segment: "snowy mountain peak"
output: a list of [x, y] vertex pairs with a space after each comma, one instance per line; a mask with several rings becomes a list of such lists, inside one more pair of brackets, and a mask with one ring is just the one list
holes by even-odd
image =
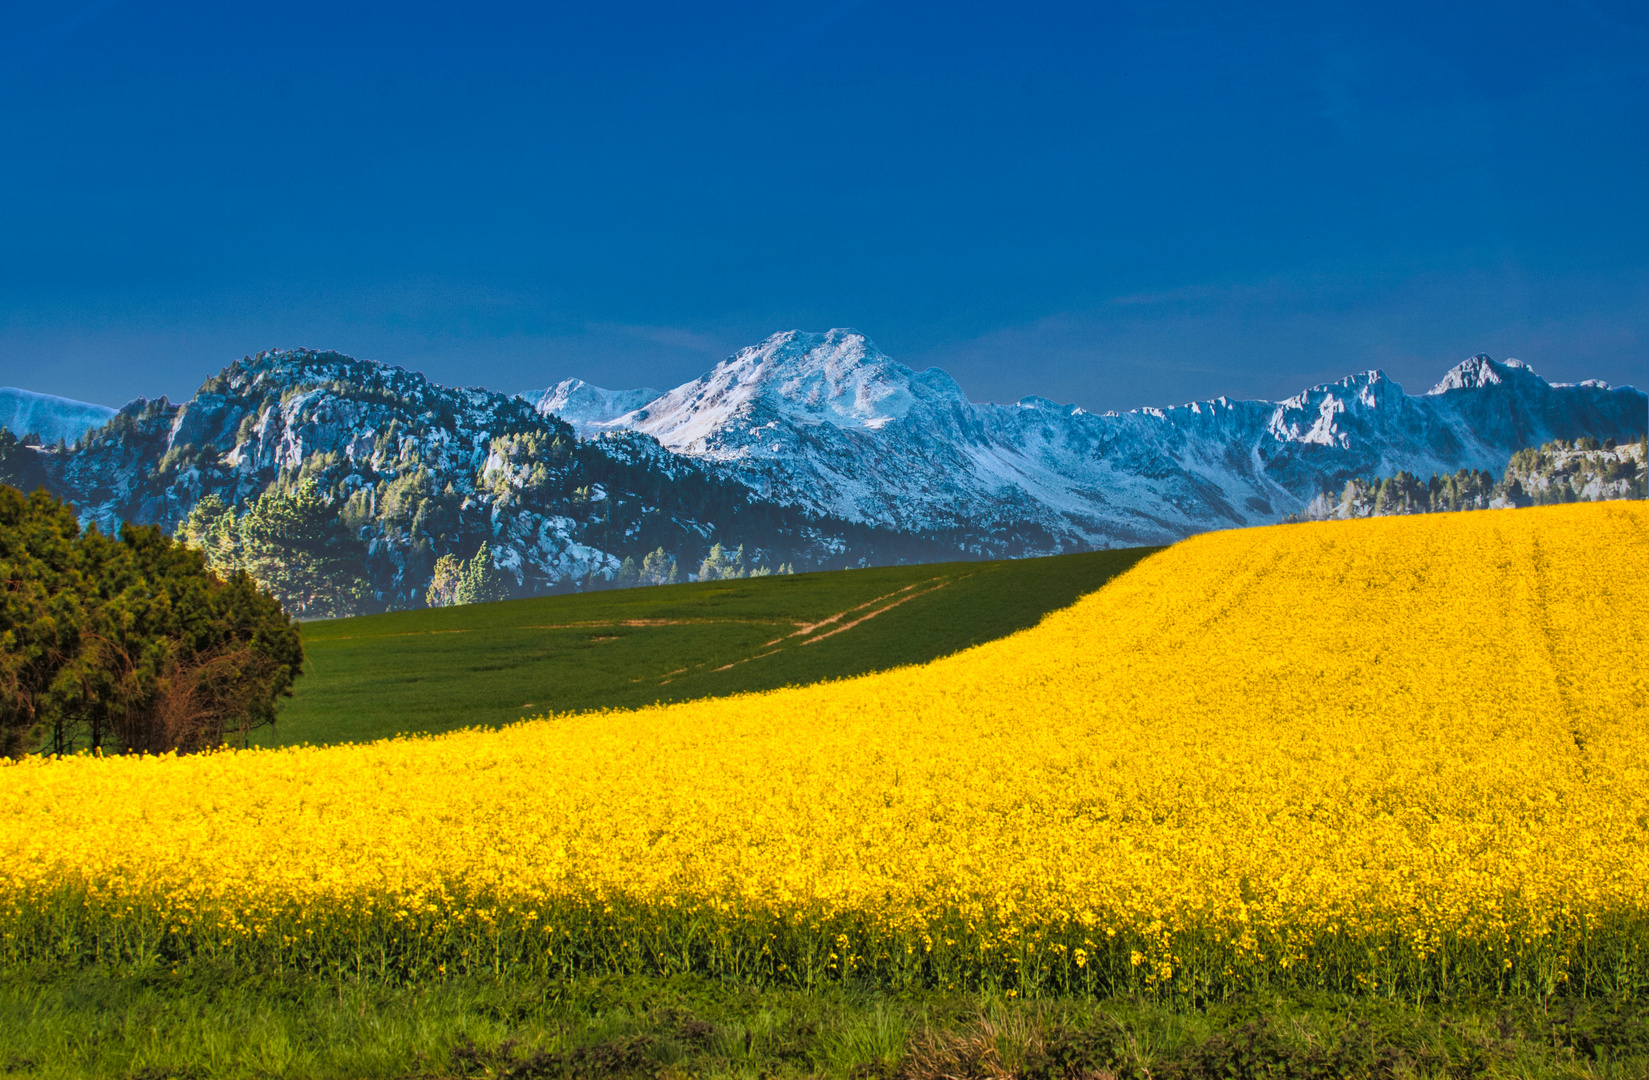
[[1453, 390], [1500, 385], [1513, 377], [1513, 372], [1520, 372], [1538, 378], [1528, 365], [1514, 358], [1498, 363], [1485, 354], [1478, 354], [1452, 368], [1427, 394], [1432, 395], [1442, 394]]
[[0, 387], [0, 428], [5, 428], [20, 437], [35, 433], [47, 444], [59, 442], [75, 443], [86, 431], [103, 426], [117, 411], [106, 406], [9, 387]]
[[648, 388], [614, 391], [595, 386], [577, 378], [569, 378], [546, 389], [530, 391], [520, 396], [530, 402], [539, 413], [556, 415], [571, 424], [580, 435], [588, 437], [610, 422], [636, 410], [659, 396], [658, 391]]
[[1502, 467], [1513, 450], [1553, 437], [1620, 437], [1642, 429], [1642, 396], [1589, 387], [1557, 390], [1519, 363], [1475, 356], [1448, 374], [1431, 396], [1411, 397], [1382, 370], [1369, 370], [1306, 390], [1283, 402], [1216, 400], [1102, 416], [1033, 396], [1009, 405], [971, 404], [955, 381], [936, 367], [918, 373], [888, 357], [856, 330], [838, 329], [823, 333], [783, 332], [735, 354], [701, 377], [601, 425], [652, 435], [665, 450], [714, 463], [764, 497], [853, 520], [918, 531], [986, 527], [1027, 539], [1038, 529], [1047, 550], [1068, 544], [1153, 543], [1203, 529], [1274, 521], [1351, 476]]
[[[1379, 408], [1383, 399], [1399, 400], [1404, 396], [1401, 386], [1389, 378], [1381, 369], [1371, 369], [1344, 378], [1332, 383], [1319, 384], [1274, 404], [1276, 410], [1272, 424], [1274, 432], [1278, 431], [1278, 425], [1285, 423], [1281, 418], [1304, 412], [1320, 412], [1324, 415], [1343, 412], [1349, 404], [1356, 403], [1368, 408]], [[1314, 438], [1305, 441], [1322, 441]], [[1278, 438], [1286, 437], [1279, 433]]]
[[[609, 391], [575, 379], [520, 397], [435, 385], [416, 372], [324, 351], [269, 351], [232, 362], [183, 404], [137, 401], [74, 449], [22, 448], [0, 459], [12, 483], [49, 484], [101, 523], [140, 519], [171, 526], [209, 493], [238, 506], [299, 472], [322, 485], [342, 521], [364, 545], [373, 589], [383, 602], [417, 603], [439, 553], [469, 557], [483, 539], [525, 591], [591, 580], [616, 570], [625, 555], [664, 549], [695, 560], [709, 542], [747, 542], [824, 566], [827, 559], [988, 556], [1165, 542], [1202, 530], [1274, 522], [1359, 477], [1503, 469], [1514, 451], [1558, 438], [1636, 439], [1644, 433], [1645, 395], [1633, 389], [1551, 385], [1517, 362], [1474, 357], [1449, 372], [1430, 395], [1411, 396], [1379, 370], [1320, 384], [1282, 402], [1216, 399], [1103, 416], [1034, 396], [1010, 405], [969, 402], [955, 381], [937, 367], [918, 372], [891, 359], [855, 330], [777, 333], [672, 391]], [[575, 440], [565, 418], [592, 438]]]
[[945, 397], [965, 405], [965, 395], [949, 376], [935, 368], [919, 374], [883, 354], [868, 338], [854, 330], [838, 328], [820, 334], [795, 330], [778, 333], [729, 357], [699, 379], [674, 389], [611, 423], [650, 434], [673, 451], [738, 456], [739, 450], [718, 443], [718, 436], [735, 428], [750, 431], [775, 423], [802, 429], [824, 426], [840, 430], [874, 432], [905, 416], [919, 401]]
[[701, 385], [728, 393], [729, 399], [769, 404], [794, 422], [827, 423], [839, 428], [877, 430], [908, 412], [915, 399], [910, 387], [917, 373], [886, 356], [865, 335], [850, 329], [833, 329], [821, 334], [793, 330], [775, 334], [760, 344], [741, 350], [700, 380]]

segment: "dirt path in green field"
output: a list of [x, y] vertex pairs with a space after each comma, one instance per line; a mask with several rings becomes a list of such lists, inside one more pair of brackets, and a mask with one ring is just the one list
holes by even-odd
[[[940, 576], [908, 584], [898, 589], [813, 622], [772, 619], [698, 617], [677, 619], [643, 618], [611, 620], [587, 620], [542, 624], [525, 624], [511, 628], [471, 627], [398, 632], [366, 637], [410, 637], [483, 632], [499, 629], [552, 630], [647, 628], [701, 625], [740, 625], [790, 627], [792, 631], [765, 643], [758, 652], [709, 669], [709, 662], [667, 672], [662, 676], [643, 676], [630, 680], [638, 683], [658, 678], [660, 687], [683, 675], [707, 668], [711, 671], [719, 672], [774, 655], [788, 648], [810, 645], [852, 630], [893, 609], [972, 575], [961, 574]], [[358, 635], [341, 635], [331, 640], [351, 640]]]
[[[776, 619], [718, 618], [589, 620], [544, 624], [524, 624], [511, 628], [474, 627], [396, 632], [366, 637], [406, 637], [483, 632], [497, 629], [545, 630], [666, 627], [692, 625], [764, 625], [793, 627], [793, 632], [765, 643], [764, 649], [782, 645], [794, 637], [806, 637], [799, 644], [808, 645], [854, 628], [900, 605], [943, 588], [952, 582], [970, 576], [965, 574], [953, 577], [938, 577], [915, 583], [810, 623]], [[767, 653], [762, 653], [713, 669], [720, 671]], [[868, 608], [875, 609], [844, 623], [843, 619]], [[358, 635], [340, 635], [330, 640], [354, 640]], [[828, 627], [823, 633], [814, 633]]]
[[[937, 577], [926, 581], [912, 583], [892, 592], [845, 610], [813, 623], [797, 623], [795, 632], [766, 643], [762, 648], [766, 650], [711, 669], [718, 672], [725, 671], [742, 664], [774, 655], [784, 650], [788, 642], [795, 646], [806, 646], [852, 629], [900, 605], [943, 588], [956, 578]], [[669, 673], [661, 682], [661, 687], [689, 669]], [[841, 621], [868, 608], [875, 609], [846, 622]], [[799, 637], [805, 639], [792, 644], [792, 639]], [[821, 633], [815, 633], [825, 627], [833, 627]]]
[[909, 601], [929, 594], [945, 587], [953, 581], [970, 575], [962, 575], [957, 578], [936, 578], [908, 585], [902, 589], [840, 613], [830, 618], [798, 630], [792, 637], [810, 633], [824, 626], [830, 625], [853, 613], [878, 604], [882, 605], [874, 610], [824, 632], [807, 638], [799, 644], [809, 645], [854, 628], [884, 613]]
[[894, 567], [633, 590], [619, 594], [544, 597], [433, 612], [402, 612], [318, 625], [304, 643], [312, 662], [270, 745], [359, 741], [402, 733], [439, 733], [469, 724], [505, 725], [533, 712], [564, 713], [763, 691], [917, 664], [1023, 629], [1102, 585], [1149, 553], [1142, 551], [1067, 554], [1043, 559]]

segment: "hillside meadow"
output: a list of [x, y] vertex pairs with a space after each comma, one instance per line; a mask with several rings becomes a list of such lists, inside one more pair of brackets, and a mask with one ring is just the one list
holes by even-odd
[[[161, 983], [224, 969], [325, 990], [388, 1018], [394, 996], [443, 986], [542, 987], [542, 996], [504, 1021], [402, 1039], [395, 1069], [428, 1072], [406, 1046], [435, 1047], [446, 1068], [475, 1075], [651, 1074], [692, 1063], [694, 1031], [725, 1041], [715, 1069], [758, 1061], [752, 1018], [838, 1010], [762, 1038], [804, 1048], [760, 1068], [861, 1076], [1316, 1075], [1641, 1075], [1649, 1050], [1641, 1009], [1649, 981], [1649, 511], [1640, 503], [1599, 504], [1309, 524], [1201, 535], [1159, 553], [1030, 629], [927, 663], [823, 684], [620, 710], [555, 714], [501, 728], [342, 746], [227, 752], [183, 758], [29, 760], [0, 767], [0, 961], [11, 971], [85, 972]], [[630, 1026], [570, 1036], [564, 1012], [579, 994], [622, 998]], [[1431, 1042], [1356, 1042], [1400, 1014]], [[1325, 1018], [1300, 1005], [1277, 1027], [1261, 1004], [1341, 1001]], [[531, 1045], [466, 1051], [459, 1034], [479, 1030]], [[694, 1028], [677, 1005], [685, 993], [696, 1011], [741, 1017]], [[36, 975], [56, 1002], [74, 997], [60, 974]], [[225, 1075], [257, 1071], [225, 1049]]]
[[272, 747], [362, 741], [405, 733], [439, 733], [467, 727], [500, 726], [541, 714], [639, 706], [800, 685], [921, 663], [1031, 627], [1050, 612], [1071, 605], [1158, 548], [1135, 548], [1027, 559], [896, 566], [604, 591], [304, 623], [306, 671], [275, 726], [254, 732], [253, 744]]

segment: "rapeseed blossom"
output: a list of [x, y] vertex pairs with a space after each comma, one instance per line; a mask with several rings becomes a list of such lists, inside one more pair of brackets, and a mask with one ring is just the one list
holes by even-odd
[[1033, 629], [925, 665], [810, 687], [627, 711], [551, 717], [506, 728], [348, 746], [153, 758], [30, 760], [0, 768], [0, 954], [84, 962], [230, 957], [243, 963], [407, 977], [480, 969], [684, 971], [761, 981], [1000, 986], [1024, 992], [1125, 989], [1206, 998], [1258, 986], [1303, 986], [1420, 995], [1468, 989], [1496, 993], [1643, 992], [1649, 974], [1649, 515], [1642, 503], [1598, 504], [1312, 524], [1205, 534], [1173, 546]]

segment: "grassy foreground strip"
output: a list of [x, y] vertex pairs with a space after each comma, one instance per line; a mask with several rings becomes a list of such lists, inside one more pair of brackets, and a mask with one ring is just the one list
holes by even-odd
[[1027, 998], [1130, 996], [1198, 1006], [1262, 994], [1338, 993], [1434, 1000], [1649, 999], [1649, 530], [1643, 504], [1600, 503], [1208, 533], [1162, 552], [1032, 629], [923, 665], [824, 684], [634, 710], [560, 716], [491, 731], [333, 747], [160, 758], [26, 760], [0, 769], [0, 964], [87, 967], [216, 965], [393, 984], [501, 974], [548, 981], [606, 974], [697, 977], [768, 987], [872, 986], [899, 993], [973, 989]]
[[811, 683], [926, 662], [1033, 626], [1046, 614], [1074, 603], [1158, 548], [1137, 548], [1032, 559], [890, 567], [607, 591], [307, 623], [302, 628], [308, 668], [276, 726], [254, 736], [261, 746], [286, 746], [360, 741], [408, 732], [437, 733], [472, 726], [498, 726], [545, 713], [633, 707]]
[[1257, 997], [1194, 1011], [1133, 999], [1056, 998], [1030, 1002], [980, 993], [879, 994], [843, 987], [806, 990], [726, 986], [697, 979], [585, 978], [553, 982], [486, 977], [401, 986], [278, 975], [250, 977], [199, 965], [186, 973], [84, 971], [0, 975], [0, 1076], [47, 1080], [220, 1080], [419, 1077], [425, 1080], [560, 1080], [564, 1078], [817, 1077], [844, 1080], [1327, 1080], [1409, 1077], [1631, 1078], [1649, 1076], [1649, 1026], [1641, 1009], [1594, 1001], [1528, 1002], [1464, 1001], [1422, 1007], [1381, 998]]

